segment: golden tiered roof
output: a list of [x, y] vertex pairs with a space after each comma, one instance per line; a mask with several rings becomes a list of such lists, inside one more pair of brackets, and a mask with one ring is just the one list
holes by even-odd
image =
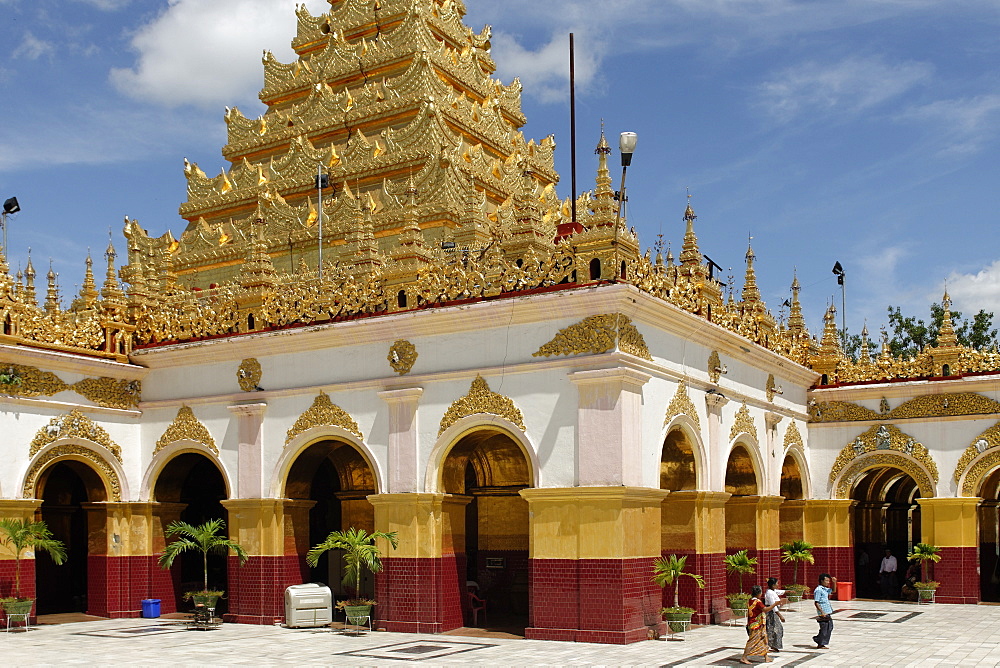
[[[68, 309], [62, 310], [54, 274], [50, 273], [44, 307], [38, 307], [32, 264], [13, 280], [0, 253], [0, 321], [5, 322], [1, 342], [59, 348], [126, 359], [131, 348], [405, 310], [465, 300], [484, 300], [540, 288], [569, 289], [592, 282], [624, 282], [822, 373], [832, 382], [853, 381], [888, 373], [929, 374], [948, 363], [952, 374], [999, 363], [940, 339], [945, 348], [913, 361], [846, 361], [830, 318], [821, 344], [811, 338], [805, 326], [795, 277], [787, 327], [770, 314], [757, 288], [754, 251], [748, 247], [745, 281], [740, 300], [710, 273], [698, 246], [694, 211], [688, 202], [680, 261], [640, 254], [639, 240], [619, 213], [607, 160], [611, 149], [601, 132], [595, 189], [578, 197], [575, 222], [569, 201], [557, 197], [553, 137], [536, 142], [522, 136], [521, 83], [494, 80], [489, 26], [477, 34], [463, 24], [464, 4], [459, 0], [330, 0], [330, 11], [315, 17], [299, 6], [294, 62], [285, 64], [264, 53], [263, 116], [250, 120], [237, 109], [227, 109], [228, 142], [221, 151], [231, 165], [213, 178], [186, 160], [187, 200], [179, 209], [188, 225], [180, 236], [151, 237], [135, 220], [125, 219], [129, 263], [115, 276], [114, 249], [109, 246], [107, 278], [98, 293], [88, 257], [83, 287]], [[319, 205], [316, 184], [318, 172], [330, 179]], [[323, 269], [319, 271], [319, 225], [323, 225]]]

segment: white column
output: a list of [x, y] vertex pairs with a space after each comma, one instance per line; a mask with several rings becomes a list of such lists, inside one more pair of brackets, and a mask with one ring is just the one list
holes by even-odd
[[764, 496], [780, 496], [781, 471], [783, 459], [782, 443], [778, 440], [777, 426], [784, 417], [768, 410], [765, 414], [766, 434], [766, 449], [764, 454], [767, 479], [765, 483], [764, 491], [760, 492]]
[[708, 418], [708, 438], [706, 459], [709, 464], [709, 490], [723, 492], [725, 491], [725, 477], [728, 460], [728, 438], [723, 438], [722, 417], [722, 409], [730, 400], [717, 391], [706, 392], [705, 398]]
[[612, 368], [571, 373], [568, 378], [577, 386], [579, 397], [577, 436], [577, 485], [582, 486], [643, 486], [641, 459], [642, 447], [642, 387], [652, 376], [635, 370], [624, 368]]
[[235, 498], [246, 499], [263, 498], [265, 485], [263, 478], [263, 418], [268, 404], [260, 402], [231, 405], [227, 408], [238, 420], [238, 465]]
[[389, 410], [387, 490], [383, 493], [412, 493], [420, 491], [419, 460], [419, 448], [417, 424], [417, 408], [423, 388], [407, 388], [379, 392], [378, 396], [388, 404]]

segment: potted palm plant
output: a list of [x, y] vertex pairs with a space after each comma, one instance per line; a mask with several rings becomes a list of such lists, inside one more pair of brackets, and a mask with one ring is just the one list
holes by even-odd
[[15, 584], [13, 596], [0, 599], [0, 606], [9, 615], [19, 615], [30, 614], [34, 600], [21, 597], [21, 557], [28, 549], [41, 550], [48, 553], [55, 564], [60, 565], [64, 563], [67, 557], [65, 546], [61, 541], [54, 539], [45, 522], [20, 519], [5, 518], [0, 520], [0, 544], [12, 549], [15, 560]]
[[225, 593], [221, 590], [209, 590], [208, 585], [208, 553], [227, 555], [231, 549], [238, 556], [240, 565], [244, 564], [249, 556], [243, 547], [220, 532], [224, 531], [226, 525], [224, 520], [220, 518], [207, 521], [200, 525], [195, 526], [185, 522], [175, 521], [168, 526], [165, 532], [167, 536], [179, 536], [166, 546], [158, 561], [161, 568], [170, 569], [178, 555], [190, 550], [201, 552], [203, 560], [203, 589], [199, 591], [186, 592], [183, 600], [193, 600], [195, 605], [211, 609], [215, 608], [219, 598]]
[[687, 557], [672, 554], [668, 557], [658, 557], [654, 563], [654, 570], [653, 581], [662, 588], [668, 585], [674, 585], [674, 597], [673, 606], [661, 609], [671, 631], [678, 632], [685, 630], [685, 625], [690, 623], [694, 608], [679, 606], [679, 586], [681, 577], [686, 576], [692, 578], [700, 589], [705, 587], [703, 576], [685, 572]]
[[927, 543], [918, 543], [913, 546], [911, 552], [906, 556], [910, 560], [915, 560], [927, 565], [928, 569], [928, 580], [914, 583], [914, 587], [918, 593], [918, 602], [934, 602], [936, 591], [940, 583], [930, 579], [933, 565], [941, 560], [941, 548]]
[[338, 603], [336, 608], [344, 610], [349, 621], [356, 624], [371, 615], [371, 609], [377, 602], [361, 596], [361, 571], [362, 567], [374, 574], [382, 571], [382, 564], [376, 539], [386, 539], [394, 549], [398, 546], [397, 533], [393, 532], [386, 533], [377, 531], [369, 534], [363, 529], [350, 528], [346, 531], [332, 531], [326, 539], [309, 550], [306, 557], [307, 563], [312, 567], [316, 566], [321, 555], [329, 550], [343, 550], [344, 571], [343, 584], [354, 589], [354, 597]]
[[793, 584], [786, 586], [786, 596], [790, 603], [798, 602], [809, 588], [797, 582], [798, 567], [800, 562], [809, 563], [814, 563], [814, 557], [812, 553], [813, 545], [805, 540], [795, 540], [780, 545], [781, 553], [781, 560], [786, 563], [793, 562]]
[[743, 591], [743, 575], [751, 575], [756, 572], [757, 558], [748, 556], [748, 550], [744, 549], [733, 554], [727, 555], [724, 559], [727, 574], [737, 574], [739, 581], [739, 592], [726, 595], [735, 616], [740, 617], [746, 616], [750, 595]]

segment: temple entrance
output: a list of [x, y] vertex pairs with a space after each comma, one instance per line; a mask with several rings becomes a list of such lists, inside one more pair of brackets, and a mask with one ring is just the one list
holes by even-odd
[[[465, 436], [452, 447], [443, 463], [443, 485], [445, 493], [466, 496], [469, 500], [464, 509], [464, 541], [457, 535], [453, 536], [456, 587], [463, 596], [463, 608], [466, 626], [473, 624], [472, 608], [477, 598], [486, 600], [486, 620], [490, 629], [506, 629], [522, 636], [528, 623], [529, 600], [528, 523], [528, 502], [519, 495], [519, 491], [532, 485], [531, 467], [520, 447], [507, 433], [492, 429], [481, 429]], [[452, 521], [454, 534], [463, 525], [457, 518]], [[479, 625], [485, 626], [482, 616], [477, 615]]]
[[[324, 440], [311, 445], [300, 454], [290, 468], [286, 483], [286, 498], [310, 500], [315, 504], [309, 509], [308, 540], [303, 543], [310, 547], [323, 541], [331, 531], [352, 529], [363, 529], [370, 533], [374, 531], [374, 508], [366, 497], [376, 493], [375, 477], [371, 467], [361, 453], [350, 443], [337, 440]], [[327, 583], [339, 599], [359, 596], [374, 598], [375, 585], [372, 574], [362, 568], [361, 591], [356, 592], [343, 586], [342, 552], [330, 550], [323, 554], [315, 568], [309, 569], [309, 581]]]
[[[228, 498], [227, 486], [222, 473], [215, 462], [200, 453], [187, 452], [178, 455], [169, 461], [158, 475], [154, 490], [154, 501], [161, 504], [160, 516], [163, 530], [176, 519], [196, 526], [211, 520], [220, 518], [226, 521], [227, 531], [229, 527], [228, 514], [221, 502]], [[191, 604], [182, 601], [185, 592], [202, 590], [203, 586], [204, 563], [200, 552], [190, 550], [185, 552], [175, 561], [171, 571], [174, 597], [178, 610], [190, 609]], [[228, 586], [228, 559], [226, 555], [208, 554], [208, 584], [210, 589], [226, 590]], [[219, 615], [228, 612], [227, 598], [219, 600], [216, 610]], [[174, 538], [165, 536], [165, 542], [172, 542]]]
[[[856, 588], [858, 597], [898, 600], [907, 564], [906, 556], [914, 544], [920, 541], [920, 510], [917, 499], [921, 496], [916, 482], [908, 473], [893, 467], [882, 467], [869, 470], [860, 475], [855, 482], [851, 498], [858, 502], [854, 508], [854, 547]], [[885, 594], [879, 579], [879, 570], [887, 548], [897, 559], [897, 572], [895, 578], [885, 584]]]
[[63, 460], [54, 464], [40, 476], [36, 493], [43, 500], [39, 513], [56, 539], [62, 541], [66, 547], [67, 559], [63, 565], [56, 566], [47, 553], [40, 551], [35, 555], [36, 603], [37, 615], [88, 611], [88, 563], [90, 555], [88, 541], [88, 515], [85, 504], [107, 500], [106, 488], [100, 476], [87, 464], [73, 460]]
[[1000, 602], [1000, 467], [988, 475], [983, 482], [979, 494], [983, 501], [978, 510], [980, 574], [980, 597], [982, 601]]
[[[771, 571], [768, 564], [760, 563], [760, 558], [757, 552], [757, 524], [759, 493], [757, 474], [752, 457], [744, 444], [738, 442], [731, 451], [727, 463], [725, 482], [725, 491], [731, 495], [725, 504], [725, 543], [727, 555], [746, 549], [750, 557], [758, 557], [757, 575], [742, 578], [743, 590], [748, 592], [751, 585], [762, 578], [766, 578]], [[727, 580], [727, 592], [732, 593], [740, 591], [740, 578], [736, 575], [728, 575]]]
[[[779, 493], [783, 500], [779, 509], [779, 541], [781, 544], [804, 539], [804, 496], [802, 474], [798, 463], [793, 455], [787, 454], [782, 463]], [[781, 562], [781, 581], [785, 584], [810, 584], [814, 579], [807, 571], [809, 564], [803, 563], [794, 564]]]
[[[674, 428], [665, 437], [661, 453], [660, 470], [660, 488], [670, 492], [661, 503], [661, 554], [665, 556], [672, 554], [688, 557], [688, 569], [692, 572], [702, 572], [697, 562], [696, 533], [703, 528], [697, 524], [697, 470], [692, 443], [682, 429]], [[680, 587], [681, 606], [696, 607], [699, 590], [692, 578], [683, 578]], [[664, 587], [663, 606], [668, 607], [673, 605], [673, 587]]]

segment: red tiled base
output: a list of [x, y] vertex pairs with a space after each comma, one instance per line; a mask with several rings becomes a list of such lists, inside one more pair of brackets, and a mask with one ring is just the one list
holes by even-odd
[[936, 601], [940, 603], [972, 604], [979, 603], [980, 597], [979, 549], [975, 547], [941, 547], [941, 561], [933, 565], [932, 575], [934, 580], [940, 581], [941, 585], [936, 594]]
[[438, 633], [461, 627], [463, 623], [463, 605], [466, 577], [466, 563], [464, 555], [446, 555], [441, 558], [411, 558], [383, 557], [383, 570], [376, 579], [376, 598], [379, 604], [377, 610], [379, 627], [388, 631], [422, 633]]
[[[700, 589], [692, 578], [681, 578], [679, 600], [681, 606], [693, 608], [696, 612], [691, 621], [696, 624], [709, 624], [713, 622], [712, 600], [724, 600], [726, 592], [726, 577], [723, 559], [724, 555], [720, 553], [708, 554], [696, 554], [690, 551], [674, 550], [670, 552], [664, 552], [663, 557], [672, 554], [687, 556], [686, 571], [704, 577], [705, 587]], [[668, 586], [663, 589], [662, 607], [673, 607], [673, 586]]]
[[[0, 598], [14, 595], [16, 571], [15, 560], [0, 560]], [[21, 564], [21, 576], [20, 593], [22, 598], [32, 598], [36, 597], [34, 559], [22, 559]], [[0, 615], [0, 628], [6, 628], [6, 615]], [[34, 608], [30, 618], [31, 624], [35, 623]]]
[[119, 557], [103, 555], [90, 555], [87, 562], [88, 584], [88, 614], [112, 618], [132, 618], [141, 616], [141, 600], [150, 597], [150, 586], [152, 571], [156, 567], [155, 558], [148, 556], [135, 556]]
[[651, 581], [653, 557], [646, 558], [569, 560], [565, 559], [532, 559], [530, 565], [531, 626], [525, 630], [525, 638], [571, 640], [602, 643], [623, 644], [645, 640], [648, 636], [649, 627], [661, 623], [662, 591]]
[[241, 566], [237, 557], [230, 555], [228, 562], [228, 582], [229, 611], [223, 618], [228, 622], [270, 625], [277, 619], [284, 619], [284, 591], [290, 585], [304, 583], [309, 574], [304, 556], [295, 555], [251, 557]]
[[839, 581], [855, 582], [855, 563], [853, 547], [815, 547], [813, 550], [814, 564], [801, 564], [799, 582], [813, 588], [818, 582], [818, 576], [822, 573], [828, 573]]

